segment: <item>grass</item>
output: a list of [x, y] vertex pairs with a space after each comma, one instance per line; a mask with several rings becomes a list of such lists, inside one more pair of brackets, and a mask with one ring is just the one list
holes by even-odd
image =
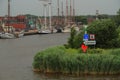
[[72, 49], [66, 49], [65, 47], [62, 46], [50, 48], [47, 49], [37, 53], [34, 58], [33, 67], [41, 72], [50, 73], [54, 73], [58, 72], [64, 74], [72, 74], [76, 75], [85, 74], [120, 74], [120, 49], [108, 50], [99, 49], [95, 50], [94, 51], [90, 50], [86, 53], [81, 53], [81, 51], [80, 50]]

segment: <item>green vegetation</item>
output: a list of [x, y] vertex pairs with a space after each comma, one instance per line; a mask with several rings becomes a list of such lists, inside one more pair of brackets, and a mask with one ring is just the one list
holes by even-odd
[[34, 58], [33, 66], [35, 70], [39, 70], [40, 72], [49, 73], [54, 73], [71, 74], [75, 75], [86, 74], [120, 74], [120, 56], [118, 56], [120, 51], [120, 49], [114, 50], [109, 51], [109, 53], [104, 53], [103, 54], [104, 50], [98, 49], [98, 54], [97, 51], [93, 52], [88, 51], [87, 53], [78, 52], [80, 51], [77, 49], [66, 49], [65, 47], [61, 46], [58, 47], [55, 47], [44, 50], [36, 54]]
[[70, 38], [68, 38], [68, 40], [67, 44], [63, 45], [67, 48], [72, 48], [76, 49], [80, 48], [80, 44], [84, 43], [83, 42], [83, 32], [78, 33], [80, 32], [75, 32], [77, 31], [73, 28], [71, 28]]
[[[97, 20], [90, 24], [87, 29], [88, 34], [95, 34], [95, 39], [97, 43], [96, 46], [98, 48], [119, 48], [120, 46], [120, 27], [117, 27], [115, 22], [113, 20], [109, 19], [103, 19], [101, 20]], [[66, 48], [73, 48], [77, 49], [81, 47], [80, 46], [83, 42], [83, 37], [84, 31], [82, 31], [77, 33], [73, 27], [71, 30], [70, 39], [69, 37], [68, 42], [69, 43], [65, 44]]]
[[[96, 43], [96, 48], [92, 49], [91, 45], [85, 54], [84, 54], [80, 48], [80, 46], [83, 42], [83, 38], [84, 30], [83, 30], [80, 32], [75, 32], [77, 31], [73, 28], [71, 28], [71, 32], [70, 37], [68, 40], [67, 44], [66, 44], [63, 46], [49, 48], [40, 52], [35, 55], [33, 65], [35, 71], [38, 71], [46, 73], [53, 73], [70, 74], [74, 75], [89, 74], [103, 74], [101, 75], [108, 74], [120, 74], [120, 35], [120, 27], [119, 23], [120, 19], [118, 18], [116, 18], [113, 20], [109, 18], [107, 19], [103, 19], [97, 20], [90, 24], [87, 29], [88, 34], [95, 34], [97, 45]], [[83, 21], [85, 24], [84, 19], [86, 22], [85, 17], [83, 17]], [[120, 9], [118, 12], [119, 15], [120, 11]], [[77, 20], [79, 21], [79, 17]], [[114, 49], [117, 48], [119, 49]], [[103, 17], [105, 17], [104, 15]]]
[[119, 43], [118, 39], [117, 41], [119, 34], [118, 36], [117, 28], [114, 22], [115, 21], [113, 21], [110, 19], [102, 19], [104, 20], [99, 20], [95, 21], [90, 25], [89, 26], [87, 29], [88, 29], [88, 33], [95, 34], [96, 35], [96, 39], [97, 43], [96, 47], [103, 48], [113, 48], [120, 47], [120, 45], [115, 43]]
[[119, 25], [120, 27], [120, 8], [117, 13], [117, 14], [113, 19], [118, 27]]

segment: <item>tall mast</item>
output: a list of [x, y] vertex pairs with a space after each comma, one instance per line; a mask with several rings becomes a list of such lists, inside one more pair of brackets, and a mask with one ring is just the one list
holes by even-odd
[[57, 4], [58, 8], [57, 11], [58, 9], [57, 16], [57, 24], [59, 24], [59, 15], [60, 17], [59, 13], [60, 9], [59, 11], [59, 0], [57, 0]]
[[70, 18], [71, 20], [72, 12], [71, 0], [70, 1]]
[[10, 0], [8, 0], [8, 31], [9, 33], [9, 29], [10, 27], [9, 26], [10, 22], [9, 18], [10, 20]]
[[66, 15], [65, 19], [67, 19], [65, 21], [68, 26], [68, 0], [66, 0]]
[[[50, 9], [51, 5], [51, 4], [50, 0], [44, 0], [40, 0], [38, 1], [43, 1], [44, 3], [44, 20], [45, 30], [47, 27], [47, 17], [46, 19], [47, 15], [47, 9], [48, 1], [49, 1], [49, 11], [50, 13], [51, 11], [51, 7]], [[51, 14], [49, 13], [49, 17]], [[50, 22], [51, 24], [51, 21]]]
[[57, 0], [58, 8], [58, 18], [59, 16], [59, 0]]
[[51, 16], [52, 18], [51, 11], [51, 0], [49, 0], [49, 27], [51, 31], [52, 34], [53, 30], [53, 29], [51, 25]]
[[64, 16], [63, 7], [63, 0], [61, 3], [62, 7], [61, 5], [62, 10], [61, 12], [62, 14], [62, 18]]
[[8, 0], [8, 17], [10, 17], [10, 0]]
[[73, 19], [75, 22], [75, 4], [74, 0], [73, 1]]
[[44, 4], [44, 18], [45, 30], [47, 26], [47, 19], [46, 18], [47, 14], [46, 9], [47, 11], [46, 7], [47, 9], [47, 4]]

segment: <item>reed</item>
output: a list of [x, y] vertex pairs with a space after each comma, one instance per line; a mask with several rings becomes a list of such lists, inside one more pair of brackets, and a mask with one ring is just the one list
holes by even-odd
[[[85, 74], [120, 74], [120, 56], [111, 54], [112, 53], [104, 54], [87, 54], [89, 53], [83, 54], [79, 54], [79, 50], [78, 52], [78, 54], [76, 50], [72, 50], [69, 54], [68, 48], [67, 50], [63, 47], [53, 47], [55, 48], [50, 48], [40, 52], [35, 55], [33, 65], [34, 69], [39, 69], [38, 71], [44, 72], [47, 73], [55, 73], [57, 72], [65, 74], [78, 74], [76, 75]], [[73, 52], [75, 53], [70, 53]]]

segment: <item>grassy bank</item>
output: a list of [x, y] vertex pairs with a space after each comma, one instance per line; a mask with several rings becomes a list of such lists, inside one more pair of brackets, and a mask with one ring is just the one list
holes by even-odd
[[54, 48], [49, 48], [40, 52], [35, 55], [33, 64], [34, 70], [35, 70], [46, 73], [54, 73], [71, 74], [75, 75], [86, 74], [120, 74], [120, 53], [119, 55], [120, 49], [108, 51], [110, 53], [107, 53], [107, 51], [100, 51], [102, 50], [94, 51], [93, 53], [93, 50], [89, 50], [88, 53], [83, 53], [79, 50], [71, 49], [66, 49], [63, 47], [52, 47]]

